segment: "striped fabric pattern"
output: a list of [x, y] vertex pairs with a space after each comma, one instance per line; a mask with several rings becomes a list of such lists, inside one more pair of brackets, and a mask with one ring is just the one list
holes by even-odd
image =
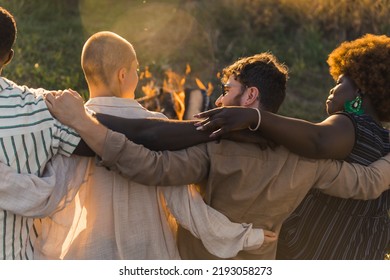
[[[338, 198], [323, 194], [317, 190], [313, 190], [308, 194], [300, 205], [284, 223], [279, 238], [278, 244], [277, 259], [380, 259], [384, 259], [386, 247], [390, 244], [390, 219], [389, 215], [390, 203], [390, 191], [386, 191], [377, 199], [368, 201]], [[368, 115], [359, 116], [345, 113], [355, 123], [356, 141], [355, 146], [345, 161], [367, 165], [390, 152], [389, 132], [380, 126]]]
[[[40, 175], [49, 159], [54, 155], [58, 153], [68, 156], [72, 154], [80, 139], [77, 133], [71, 129], [63, 125], [53, 118], [47, 108], [42, 96], [45, 90], [41, 89], [30, 89], [24, 86], [19, 86], [11, 81], [0, 77], [0, 161], [14, 168], [19, 173], [27, 173]], [[33, 243], [37, 233], [33, 225], [33, 219], [20, 216], [0, 208], [0, 259], [31, 259], [33, 254]]]

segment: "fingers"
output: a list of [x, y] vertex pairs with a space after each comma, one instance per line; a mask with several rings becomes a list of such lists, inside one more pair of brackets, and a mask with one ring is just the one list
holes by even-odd
[[203, 120], [198, 122], [194, 123], [194, 127], [195, 125], [197, 128], [197, 130], [203, 130], [203, 126], [209, 122], [209, 118], [207, 118]]
[[218, 129], [214, 131], [210, 134], [210, 138], [219, 138], [224, 134], [224, 130], [221, 128], [219, 129]]
[[49, 92], [44, 96], [45, 102], [50, 112], [53, 108], [53, 105], [55, 98], [52, 92]]
[[199, 113], [194, 115], [195, 118], [207, 118], [213, 116], [221, 111], [224, 108], [215, 108], [207, 111], [201, 112]]
[[271, 237], [276, 237], [277, 236], [275, 232], [267, 230], [263, 230], [264, 232], [264, 236]]
[[228, 126], [225, 125], [225, 119], [219, 118], [214, 119], [208, 118], [198, 124], [196, 129], [198, 130], [211, 132], [210, 137], [213, 138], [217, 138], [230, 131]]
[[76, 98], [78, 99], [82, 99], [81, 95], [76, 91], [72, 89], [69, 88], [68, 91], [69, 92]]
[[275, 232], [270, 231], [266, 230], [262, 230], [264, 231], [264, 241], [263, 245], [273, 242], [277, 241], [277, 234], [276, 236]]

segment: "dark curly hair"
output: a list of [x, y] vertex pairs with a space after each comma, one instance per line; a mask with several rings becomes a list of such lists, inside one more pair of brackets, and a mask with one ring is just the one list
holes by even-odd
[[7, 55], [8, 55], [16, 39], [17, 30], [16, 25], [16, 23], [13, 16], [7, 10], [2, 7], [0, 7], [0, 57], [3, 58]]
[[286, 85], [288, 77], [288, 71], [287, 67], [279, 62], [275, 56], [270, 53], [261, 53], [253, 56], [242, 58], [231, 65], [223, 69], [221, 82], [225, 83], [231, 75], [239, 82], [244, 85], [250, 87], [254, 86], [260, 91], [260, 104], [267, 110], [273, 112], [277, 112], [285, 97], [286, 93]]
[[383, 35], [366, 34], [366, 35], [358, 39], [348, 42], [343, 43], [330, 54], [327, 61], [329, 66], [330, 73], [336, 81], [341, 74], [346, 75], [354, 81], [364, 95], [368, 95], [377, 113], [380, 120], [386, 122], [390, 121], [390, 37]]

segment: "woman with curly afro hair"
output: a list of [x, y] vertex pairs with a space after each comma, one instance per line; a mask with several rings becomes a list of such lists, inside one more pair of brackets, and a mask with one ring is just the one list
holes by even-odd
[[[214, 131], [212, 135], [217, 137], [226, 132], [256, 126], [263, 135], [297, 153], [311, 158], [329, 158], [367, 165], [390, 152], [389, 133], [380, 123], [390, 121], [390, 37], [368, 34], [351, 42], [344, 42], [329, 55], [328, 61], [330, 73], [337, 83], [330, 91], [326, 101], [326, 109], [329, 117], [320, 123], [312, 123], [307, 121], [280, 116], [263, 110], [259, 113], [252, 109], [242, 108], [220, 108], [201, 113], [199, 117], [207, 117], [206, 121], [201, 122], [202, 128]], [[366, 201], [331, 197], [313, 189], [305, 198], [294, 212], [284, 223], [279, 235], [277, 259], [384, 259], [387, 247], [390, 243], [390, 190], [383, 193], [378, 199]]]

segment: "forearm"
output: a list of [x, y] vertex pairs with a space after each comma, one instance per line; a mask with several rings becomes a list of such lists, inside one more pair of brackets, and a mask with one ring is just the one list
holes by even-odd
[[105, 140], [108, 129], [97, 121], [94, 117], [90, 115], [85, 112], [72, 126], [86, 143], [90, 149], [92, 149], [97, 155], [102, 156], [104, 148]]
[[178, 151], [164, 151], [158, 152], [149, 150], [141, 145], [138, 145], [126, 139], [124, 135], [112, 131], [108, 131], [105, 147], [102, 158], [102, 164], [112, 169], [115, 169], [125, 176], [136, 182], [146, 185], [163, 185], [167, 186], [174, 185], [180, 185], [199, 182], [207, 177], [209, 167], [209, 161], [205, 145], [200, 145]]
[[33, 215], [40, 213], [42, 207], [53, 191], [55, 184], [55, 175], [52, 171], [44, 178], [40, 178], [34, 175], [17, 173], [14, 169], [0, 162], [0, 174], [1, 178], [0, 185], [0, 208], [21, 215], [26, 216], [30, 214]]
[[262, 229], [254, 229], [251, 224], [233, 223], [224, 215], [206, 204], [200, 195], [196, 190], [194, 186], [183, 187], [177, 188], [165, 188], [162, 190], [169, 209], [181, 226], [187, 229], [196, 237], [200, 239], [210, 253], [221, 258], [230, 258], [236, 256], [239, 251], [244, 250], [249, 250], [258, 249], [262, 244], [264, 240], [264, 234]]
[[98, 113], [96, 115], [97, 120], [112, 130], [123, 134], [130, 140], [138, 144], [140, 144], [152, 150], [178, 150], [192, 146], [201, 143], [207, 142], [212, 140], [207, 132], [201, 131], [197, 131], [193, 121], [179, 121], [153, 118], [143, 119], [127, 119]]
[[47, 163], [44, 174], [40, 177], [32, 174], [21, 174], [0, 162], [0, 176], [2, 179], [0, 182], [0, 208], [22, 216], [31, 217], [43, 217], [47, 216], [60, 207], [64, 205], [78, 189], [83, 180], [88, 161], [87, 159], [82, 160], [76, 157], [65, 157], [57, 154], [51, 161]]
[[328, 169], [324, 170], [325, 174], [320, 181], [316, 183], [316, 187], [320, 189], [325, 193], [335, 196], [344, 198], [365, 199], [363, 200], [371, 199], [375, 199], [381, 195], [385, 191], [390, 189], [390, 154], [389, 154], [368, 166], [364, 166], [357, 164], [350, 164], [346, 162], [339, 162]]

